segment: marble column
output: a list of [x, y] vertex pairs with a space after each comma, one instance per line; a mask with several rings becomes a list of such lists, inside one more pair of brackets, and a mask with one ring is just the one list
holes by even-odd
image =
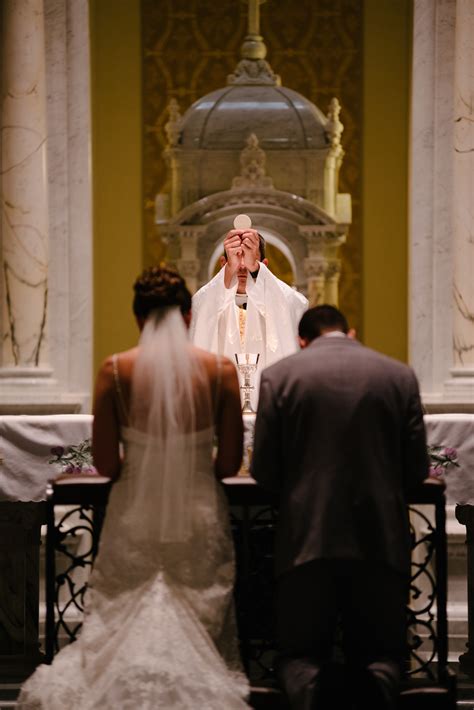
[[474, 82], [473, 21], [474, 5], [472, 0], [414, 0], [411, 121], [410, 192], [410, 307], [410, 361], [420, 381], [423, 402], [428, 411], [445, 412], [474, 411], [474, 248], [473, 238], [474, 212]]
[[339, 259], [328, 260], [328, 265], [326, 274], [325, 293], [324, 302], [338, 307], [338, 298], [339, 282], [341, 271], [341, 264]]
[[180, 257], [177, 262], [178, 269], [186, 281], [187, 286], [191, 293], [195, 293], [197, 289], [198, 285], [197, 279], [200, 266], [200, 261], [198, 257], [198, 249], [199, 241], [205, 232], [207, 227], [199, 226], [186, 226], [179, 229], [178, 233], [180, 248]]
[[325, 286], [327, 263], [325, 258], [311, 256], [304, 259], [304, 272], [307, 279], [307, 295], [310, 307], [319, 305], [325, 302]]
[[474, 3], [470, 0], [456, 0], [454, 95], [454, 155], [454, 194], [453, 217], [454, 256], [453, 283], [454, 314], [453, 323], [453, 357], [454, 367], [451, 371], [453, 377], [471, 378], [471, 388], [474, 393]]
[[1, 118], [2, 152], [1, 180], [2, 220], [2, 348], [0, 376], [49, 376], [47, 332], [48, 286], [48, 206], [46, 151], [47, 132], [46, 121], [45, 43], [43, 0], [3, 0], [2, 49], [2, 95]]

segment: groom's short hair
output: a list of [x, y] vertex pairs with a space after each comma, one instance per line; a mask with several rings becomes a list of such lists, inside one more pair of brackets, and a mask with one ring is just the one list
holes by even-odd
[[307, 310], [303, 315], [299, 323], [298, 330], [299, 337], [310, 342], [321, 335], [324, 331], [339, 330], [347, 335], [349, 329], [347, 321], [344, 315], [338, 309], [331, 305], [326, 304], [322, 304]]

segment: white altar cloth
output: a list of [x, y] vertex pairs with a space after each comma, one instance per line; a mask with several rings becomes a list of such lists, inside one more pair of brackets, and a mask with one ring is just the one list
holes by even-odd
[[429, 445], [439, 445], [456, 449], [458, 454], [459, 468], [451, 466], [445, 476], [447, 504], [453, 504], [474, 503], [474, 414], [462, 413], [450, 413], [446, 414], [429, 414], [424, 417]]
[[[47, 482], [64, 472], [60, 463], [54, 461], [57, 456], [51, 450], [61, 447], [67, 452], [70, 446], [77, 447], [91, 438], [92, 415], [5, 415], [0, 417], [0, 501], [39, 501], [45, 499]], [[461, 503], [474, 503], [474, 414], [425, 414], [428, 443], [454, 448], [458, 451], [459, 468], [451, 467], [445, 477], [447, 486], [447, 502], [452, 504]], [[245, 434], [244, 453], [244, 465], [247, 469], [253, 443], [253, 434], [255, 415], [244, 415]]]
[[40, 501], [45, 499], [47, 483], [62, 473], [67, 464], [56, 461], [61, 447], [66, 455], [70, 446], [79, 447], [90, 439], [92, 427], [92, 415], [86, 414], [80, 415], [8, 415], [0, 416], [0, 501]]

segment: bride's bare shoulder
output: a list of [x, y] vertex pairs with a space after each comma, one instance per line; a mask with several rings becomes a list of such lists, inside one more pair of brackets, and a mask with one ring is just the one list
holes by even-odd
[[205, 365], [212, 371], [217, 370], [219, 364], [221, 368], [235, 370], [234, 366], [230, 359], [225, 356], [220, 355], [216, 357], [216, 354], [210, 352], [193, 346], [193, 351], [196, 357]]
[[107, 356], [102, 363], [98, 372], [98, 379], [107, 380], [113, 377], [114, 368], [116, 367], [121, 377], [126, 378], [130, 375], [137, 356], [138, 349], [135, 347], [129, 350], [120, 352]]
[[238, 390], [238, 380], [236, 368], [230, 359], [222, 355], [216, 356], [216, 354], [196, 348], [194, 348], [195, 355], [199, 360], [208, 374], [210, 382], [215, 383], [220, 382], [218, 386], [222, 391]]

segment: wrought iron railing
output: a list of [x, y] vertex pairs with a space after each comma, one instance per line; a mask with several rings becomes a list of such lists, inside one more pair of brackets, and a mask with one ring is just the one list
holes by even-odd
[[[45, 654], [47, 662], [51, 662], [54, 655], [59, 649], [59, 638], [64, 637], [70, 642], [75, 641], [82, 627], [82, 616], [88, 576], [96, 556], [111, 483], [64, 483], [47, 487], [47, 526], [46, 549], [46, 609]], [[62, 512], [58, 517], [55, 513], [59, 508]], [[84, 574], [78, 575], [78, 570]]]
[[[271, 684], [273, 679], [274, 639], [273, 634], [273, 539], [278, 509], [257, 485], [235, 483], [224, 485], [229, 500], [237, 563], [236, 605], [243, 661], [252, 683]], [[47, 595], [46, 650], [47, 659], [51, 660], [57, 649], [60, 634], [74, 642], [80, 629], [86, 583], [77, 579], [77, 570], [90, 568], [96, 555], [110, 484], [61, 484], [52, 487], [48, 496], [48, 527], [46, 564]], [[407, 673], [412, 676], [422, 676], [443, 682], [447, 666], [447, 624], [446, 607], [447, 585], [447, 554], [445, 524], [445, 499], [442, 487], [424, 484], [410, 500], [412, 551], [411, 601], [407, 611], [407, 621], [410, 656], [407, 660]], [[68, 539], [80, 536], [90, 541], [72, 553]], [[54, 519], [55, 505], [71, 506], [58, 520]], [[58, 562], [61, 557], [62, 563], [60, 571]]]

